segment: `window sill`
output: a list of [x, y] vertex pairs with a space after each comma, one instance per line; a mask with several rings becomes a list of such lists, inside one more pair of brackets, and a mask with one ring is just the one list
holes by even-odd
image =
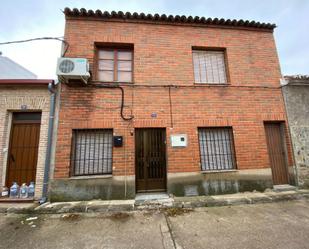
[[76, 180], [91, 179], [104, 179], [111, 178], [114, 176], [111, 174], [108, 174], [104, 175], [95, 175], [79, 176], [73, 176], [68, 179]]
[[111, 81], [104, 81], [96, 80], [92, 80], [91, 83], [97, 83], [112, 84], [123, 84], [130, 85], [134, 84], [133, 80], [132, 82], [125, 82]]
[[226, 83], [205, 83], [207, 82], [203, 83], [200, 83], [194, 82], [194, 85], [209, 87], [210, 86], [229, 86], [232, 84], [228, 82]]
[[231, 170], [213, 170], [203, 171], [199, 171], [203, 174], [207, 174], [216, 173], [227, 173], [238, 172], [238, 171], [237, 169], [233, 169]]

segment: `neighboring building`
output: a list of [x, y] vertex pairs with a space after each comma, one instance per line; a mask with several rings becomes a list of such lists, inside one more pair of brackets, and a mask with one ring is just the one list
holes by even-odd
[[42, 198], [43, 181], [46, 162], [46, 156], [48, 141], [48, 131], [50, 115], [50, 93], [48, 89], [48, 85], [53, 86], [53, 80], [45, 80], [37, 79], [36, 75], [4, 56], [0, 56], [0, 192], [3, 186], [10, 187], [15, 180], [20, 186], [23, 182], [29, 185], [31, 181], [35, 182], [35, 199]]
[[[133, 13], [90, 11], [66, 8], [64, 12], [66, 18], [65, 38], [69, 45], [66, 56], [89, 59], [93, 79], [83, 86], [74, 82], [61, 85], [58, 134], [53, 178], [50, 189], [51, 200], [115, 199], [135, 197], [135, 193], [161, 191], [180, 196], [238, 192], [237, 191], [263, 190], [277, 184], [294, 184], [293, 162], [284, 104], [280, 86], [281, 73], [273, 35], [274, 25], [255, 22], [180, 16], [149, 15]], [[125, 94], [122, 103], [122, 90]]]
[[0, 75], [0, 79], [29, 79], [34, 80], [32, 79], [37, 79], [37, 76], [33, 73], [26, 69], [20, 65], [11, 60], [10, 58], [3, 56], [2, 57], [0, 53], [0, 68], [1, 70]]
[[309, 76], [303, 76], [285, 76], [282, 85], [283, 96], [284, 96], [289, 124], [293, 147], [295, 162], [297, 167], [298, 181], [299, 186], [305, 187], [309, 188]]

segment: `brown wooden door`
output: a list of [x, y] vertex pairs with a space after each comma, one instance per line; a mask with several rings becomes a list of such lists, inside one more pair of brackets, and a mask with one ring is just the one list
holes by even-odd
[[273, 183], [274, 185], [283, 184], [288, 184], [288, 175], [287, 166], [283, 136], [282, 128], [280, 123], [265, 123], [265, 129], [269, 156], [272, 173]]
[[36, 170], [38, 154], [39, 139], [40, 131], [40, 125], [41, 113], [14, 113], [13, 118], [10, 139], [10, 144], [8, 154], [8, 165], [6, 177], [6, 184], [9, 188], [13, 182], [17, 182], [20, 186], [23, 183], [29, 184], [31, 181], [35, 182]]
[[164, 191], [166, 190], [166, 157], [165, 134], [165, 129], [157, 128], [146, 128], [144, 129], [136, 129], [135, 134], [135, 154], [136, 176], [136, 186], [137, 192]]

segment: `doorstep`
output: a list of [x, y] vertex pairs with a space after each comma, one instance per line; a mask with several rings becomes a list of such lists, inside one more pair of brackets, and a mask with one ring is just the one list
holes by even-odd
[[287, 184], [284, 184], [280, 185], [274, 185], [273, 188], [274, 191], [278, 192], [287, 191], [294, 190], [298, 189], [294, 186]]
[[152, 193], [142, 193], [136, 194], [135, 198], [135, 202], [134, 204], [136, 208], [141, 209], [147, 208], [166, 207], [172, 207], [174, 199], [171, 196], [164, 192], [156, 192]]
[[5, 197], [1, 197], [0, 199], [0, 203], [29, 203], [34, 202], [34, 198], [13, 198]]
[[85, 201], [45, 203], [41, 205], [34, 203], [28, 204], [30, 203], [0, 203], [0, 213], [13, 213], [50, 214], [73, 213], [91, 213], [122, 212], [141, 210], [157, 210], [169, 208], [187, 208], [208, 207], [229, 206], [249, 204], [266, 203], [293, 200], [309, 200], [309, 189], [294, 190], [284, 191], [278, 192], [271, 190], [264, 192], [248, 192], [225, 195], [203, 196], [181, 197], [165, 197], [159, 200], [148, 197], [151, 201], [144, 203], [138, 203], [142, 200], [101, 200]]

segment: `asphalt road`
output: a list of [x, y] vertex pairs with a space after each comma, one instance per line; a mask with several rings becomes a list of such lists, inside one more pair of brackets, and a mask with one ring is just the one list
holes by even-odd
[[[300, 200], [296, 201], [226, 207], [201, 208], [184, 213], [174, 209], [167, 212], [151, 211], [153, 212], [140, 211], [125, 213], [101, 214], [95, 213], [91, 214], [43, 215], [36, 215], [0, 214], [0, 248], [8, 249], [13, 248], [76, 248], [104, 248], [108, 249], [135, 248], [153, 248], [157, 249], [184, 248], [188, 249], [195, 248], [230, 248], [267, 248], [294, 249], [309, 248], [309, 200]], [[26, 220], [30, 217], [38, 217], [33, 220]]]

